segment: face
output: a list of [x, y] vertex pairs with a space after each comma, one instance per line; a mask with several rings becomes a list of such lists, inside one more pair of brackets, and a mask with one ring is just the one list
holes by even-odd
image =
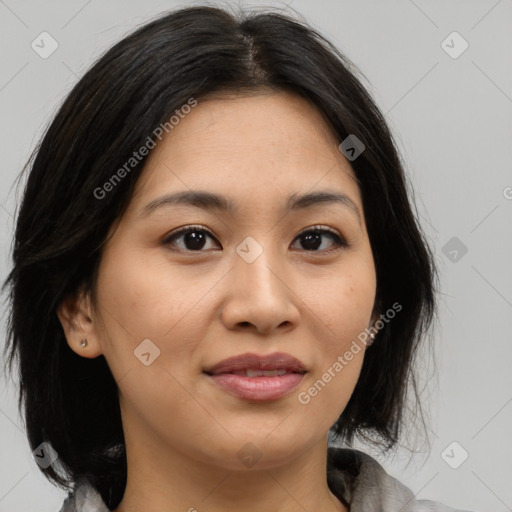
[[[180, 452], [198, 461], [232, 469], [242, 467], [240, 455], [253, 449], [262, 455], [259, 468], [270, 468], [298, 456], [322, 440], [345, 407], [356, 384], [364, 357], [364, 348], [343, 364], [339, 362], [363, 330], [370, 325], [376, 290], [376, 273], [364, 219], [361, 195], [351, 166], [338, 149], [338, 142], [317, 110], [304, 100], [289, 93], [282, 92], [245, 97], [218, 97], [199, 102], [152, 151], [131, 203], [106, 244], [99, 269], [96, 310], [90, 312], [88, 358], [103, 354], [117, 382], [126, 439], [142, 439]], [[204, 372], [224, 359], [247, 353], [265, 356], [280, 352], [298, 359], [307, 373], [287, 373], [280, 377], [216, 376]], [[162, 197], [195, 190], [224, 197], [231, 209], [211, 201], [182, 202]], [[322, 193], [342, 195], [342, 200], [302, 200], [301, 195]]]

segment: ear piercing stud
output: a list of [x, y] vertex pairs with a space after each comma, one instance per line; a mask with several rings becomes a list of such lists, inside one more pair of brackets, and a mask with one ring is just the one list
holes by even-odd
[[80, 343], [80, 345], [82, 348], [86, 347], [88, 343], [87, 340], [88, 339], [82, 339]]

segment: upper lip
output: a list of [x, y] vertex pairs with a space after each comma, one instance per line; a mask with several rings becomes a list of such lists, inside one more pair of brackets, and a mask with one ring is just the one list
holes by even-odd
[[272, 354], [260, 355], [253, 353], [246, 353], [225, 359], [204, 370], [207, 374], [218, 374], [244, 370], [249, 369], [255, 369], [265, 371], [277, 370], [284, 369], [290, 372], [299, 373], [306, 373], [305, 365], [298, 359], [286, 353], [277, 352]]

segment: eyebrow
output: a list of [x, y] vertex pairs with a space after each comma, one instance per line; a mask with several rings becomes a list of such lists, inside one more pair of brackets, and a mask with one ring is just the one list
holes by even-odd
[[[140, 217], [145, 217], [160, 208], [175, 205], [185, 205], [192, 206], [208, 210], [215, 210], [220, 212], [233, 213], [237, 211], [236, 205], [232, 200], [225, 196], [205, 191], [188, 190], [164, 195], [153, 200], [143, 207], [140, 213]], [[336, 193], [329, 191], [318, 191], [304, 194], [293, 194], [289, 197], [285, 208], [289, 211], [297, 211], [313, 207], [322, 204], [340, 204], [346, 207], [356, 215], [359, 224], [361, 224], [361, 214], [358, 207], [349, 196], [341, 193]]]

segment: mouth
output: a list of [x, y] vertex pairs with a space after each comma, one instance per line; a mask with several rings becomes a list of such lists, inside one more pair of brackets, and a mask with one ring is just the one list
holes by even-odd
[[255, 368], [250, 369], [248, 368], [243, 370], [242, 370], [210, 374], [211, 375], [230, 374], [242, 376], [250, 378], [261, 377], [275, 377], [284, 375], [290, 373], [298, 373], [302, 374], [307, 372], [299, 372], [291, 371], [285, 368], [272, 370], [262, 370]]
[[277, 353], [269, 355], [245, 354], [226, 359], [203, 371], [217, 387], [230, 394], [242, 399], [257, 401], [275, 400], [283, 397], [288, 394], [299, 385], [307, 371], [303, 363], [289, 354]]
[[[277, 353], [260, 355], [253, 353], [247, 353], [225, 359], [204, 370], [205, 373], [212, 375], [224, 374], [228, 373], [244, 375], [250, 377], [266, 376], [270, 377], [283, 375], [283, 371], [286, 373], [306, 373], [307, 370], [304, 364], [298, 359], [286, 353]], [[282, 372], [276, 374], [275, 372]]]

